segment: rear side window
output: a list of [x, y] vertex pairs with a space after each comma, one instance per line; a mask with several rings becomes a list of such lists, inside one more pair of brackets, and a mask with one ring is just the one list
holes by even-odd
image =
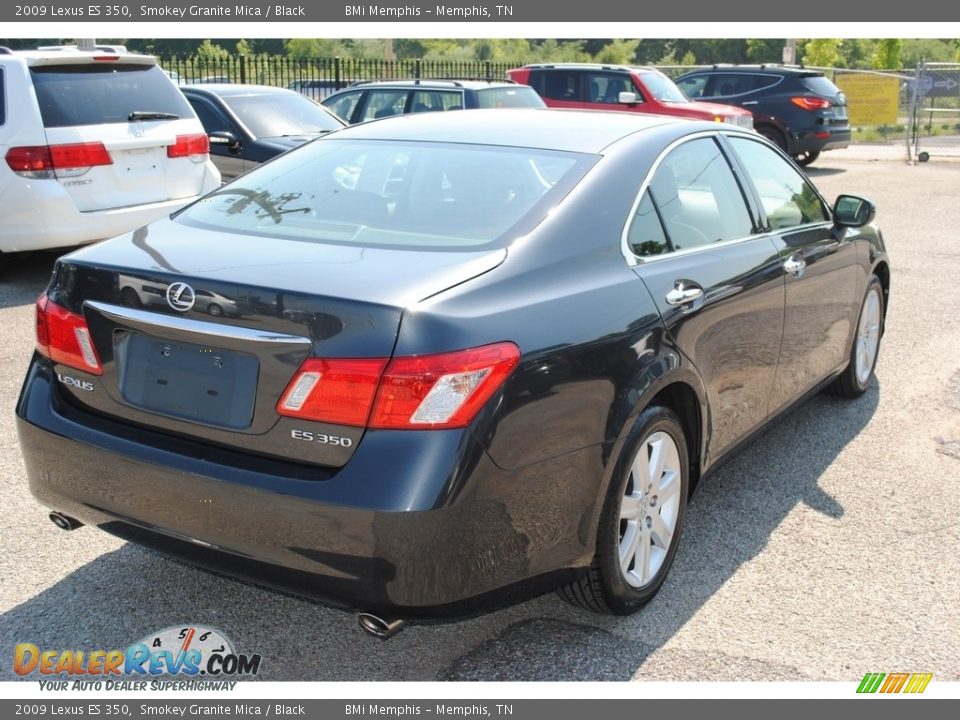
[[317, 141], [264, 165], [201, 200], [177, 216], [177, 222], [258, 237], [268, 244], [272, 238], [361, 246], [463, 250], [512, 240], [511, 228], [533, 226], [568, 192], [596, 160], [595, 156], [533, 149], [436, 143], [340, 140]]
[[32, 67], [31, 73], [45, 127], [65, 127], [128, 122], [132, 113], [139, 112], [169, 113], [180, 118], [191, 118], [195, 116], [188, 102], [158, 66], [151, 65], [113, 64], [91, 64], [87, 65], [56, 65]]
[[531, 74], [531, 85], [541, 97], [558, 100], [576, 101], [580, 98], [579, 87], [579, 74], [575, 71], [539, 71], [535, 70]]
[[835, 97], [840, 91], [834, 83], [824, 76], [809, 76], [800, 78], [800, 83], [809, 90], [819, 95], [827, 97]]
[[644, 194], [631, 222], [628, 233], [628, 241], [633, 254], [642, 257], [656, 256], [672, 250], [666, 236], [659, 216], [651, 200], [649, 189]]
[[544, 107], [544, 103], [532, 88], [526, 87], [499, 87], [477, 90], [478, 108]]
[[412, 103], [412, 112], [416, 113], [421, 112], [446, 111], [456, 109], [463, 109], [463, 97], [461, 92], [457, 91], [453, 92], [426, 90], [414, 92]]
[[0, 125], [5, 124], [6, 110], [5, 78], [3, 68], [0, 68]]

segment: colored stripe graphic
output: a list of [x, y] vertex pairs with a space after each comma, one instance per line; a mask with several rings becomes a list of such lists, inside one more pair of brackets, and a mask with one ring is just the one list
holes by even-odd
[[881, 693], [899, 693], [909, 676], [909, 673], [890, 673], [880, 690]]
[[881, 682], [886, 675], [883, 673], [866, 673], [857, 690], [857, 693], [875, 693], [879, 687]]
[[907, 693], [914, 694], [923, 693], [933, 676], [933, 673], [866, 673], [855, 692], [863, 694], [870, 694], [878, 692], [885, 694]]
[[916, 673], [913, 674], [904, 691], [906, 693], [923, 693], [932, 678], [933, 674], [931, 673]]

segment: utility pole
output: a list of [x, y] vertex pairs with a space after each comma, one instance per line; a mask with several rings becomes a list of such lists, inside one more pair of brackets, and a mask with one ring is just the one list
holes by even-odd
[[786, 39], [782, 55], [782, 61], [784, 65], [792, 65], [796, 64], [796, 39]]

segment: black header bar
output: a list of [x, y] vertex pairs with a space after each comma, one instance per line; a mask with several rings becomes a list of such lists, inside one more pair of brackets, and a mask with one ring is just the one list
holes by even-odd
[[[283, 2], [202, 0], [187, 2], [72, 0], [24, 0], [0, 6], [0, 23], [38, 22], [125, 23], [158, 22], [195, 23], [250, 22], [383, 23], [412, 22], [466, 23], [557, 22], [647, 23], [654, 22], [731, 24], [713, 27], [718, 36], [744, 35], [744, 29], [737, 26], [745, 22], [781, 23], [818, 21], [827, 35], [833, 22], [855, 23], [864, 28], [862, 36], [889, 36], [891, 29], [869, 28], [872, 23], [898, 23], [896, 30], [901, 37], [929, 34], [921, 31], [923, 23], [937, 23], [938, 37], [960, 36], [960, 28], [944, 24], [960, 21], [960, 3], [945, 3], [941, 0], [914, 0], [908, 4], [880, 0], [867, 5], [850, 0], [805, 0], [801, 3], [771, 3], [767, 0], [689, 0], [679, 3], [657, 1], [603, 0], [500, 0], [494, 3], [435, 2], [384, 0], [380, 2], [361, 2], [354, 0], [287, 0]], [[913, 34], [903, 23], [916, 23]], [[617, 25], [610, 25], [611, 36], [616, 35]]]

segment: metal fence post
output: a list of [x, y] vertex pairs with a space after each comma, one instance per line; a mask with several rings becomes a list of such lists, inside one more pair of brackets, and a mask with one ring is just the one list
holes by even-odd
[[338, 90], [342, 88], [341, 77], [341, 58], [338, 56], [334, 58], [334, 72], [335, 88]]
[[239, 79], [240, 84], [246, 84], [247, 80], [246, 59], [247, 59], [245, 55], [239, 55]]
[[414, 71], [414, 79], [421, 79], [421, 59], [417, 58], [415, 62]]

